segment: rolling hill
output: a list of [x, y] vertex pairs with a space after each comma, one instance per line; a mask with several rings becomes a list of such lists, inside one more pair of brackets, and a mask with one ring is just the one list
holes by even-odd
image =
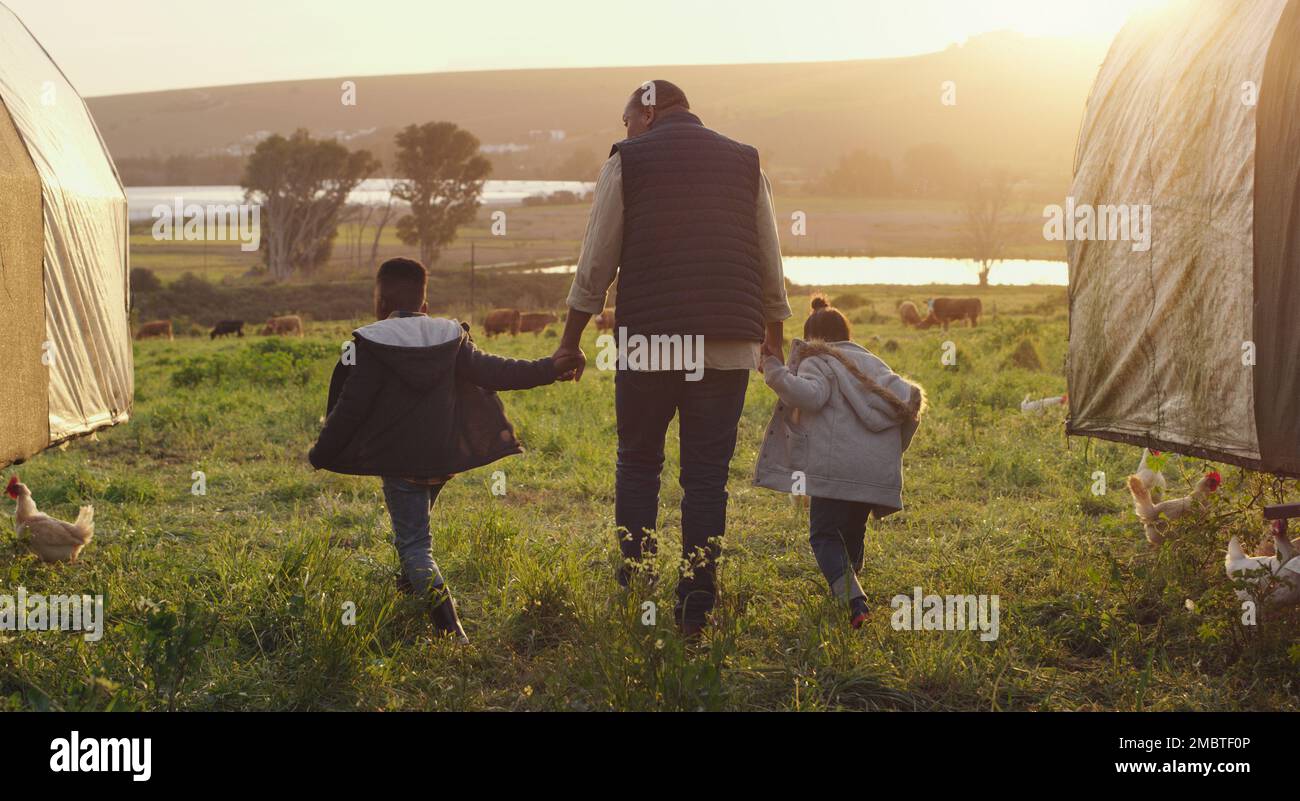
[[[898, 163], [909, 148], [927, 142], [946, 146], [964, 164], [1007, 167], [1023, 177], [1056, 187], [1068, 178], [1085, 97], [1104, 53], [1100, 46], [1060, 39], [1038, 39], [1004, 32], [984, 35], [936, 53], [893, 59], [813, 63], [461, 72], [355, 78], [357, 105], [343, 105], [341, 85], [348, 77], [203, 88], [89, 98], [89, 104], [114, 156], [118, 159], [247, 152], [263, 135], [306, 127], [315, 135], [331, 135], [386, 157], [395, 130], [414, 121], [451, 120], [475, 133], [492, 152], [496, 177], [587, 177], [561, 174], [575, 165], [595, 164], [621, 135], [620, 106], [633, 88], [649, 77], [669, 78], [683, 87], [706, 124], [760, 147], [768, 169], [777, 177], [793, 179], [814, 177], [849, 152], [862, 148]], [[941, 103], [942, 85], [955, 82], [956, 104]]]

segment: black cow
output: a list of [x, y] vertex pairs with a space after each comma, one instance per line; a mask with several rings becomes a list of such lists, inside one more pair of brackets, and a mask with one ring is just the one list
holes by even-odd
[[243, 327], [245, 322], [241, 320], [220, 320], [210, 333], [210, 339], [214, 339], [220, 336], [235, 334], [240, 337], [244, 337]]

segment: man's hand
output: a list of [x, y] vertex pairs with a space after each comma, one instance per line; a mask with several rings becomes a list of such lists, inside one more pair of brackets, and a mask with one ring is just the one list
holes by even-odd
[[579, 380], [585, 368], [586, 362], [586, 356], [580, 347], [571, 347], [562, 344], [555, 352], [552, 357], [559, 381]]
[[785, 359], [783, 351], [783, 325], [780, 321], [766, 324], [765, 335], [761, 348], [761, 359], [765, 359], [770, 356], [776, 358], [784, 365]]
[[571, 308], [567, 315], [565, 327], [559, 346], [552, 357], [559, 375], [557, 380], [567, 380], [580, 381], [586, 365], [586, 357], [579, 344], [582, 332], [591, 317], [591, 313], [579, 311]]

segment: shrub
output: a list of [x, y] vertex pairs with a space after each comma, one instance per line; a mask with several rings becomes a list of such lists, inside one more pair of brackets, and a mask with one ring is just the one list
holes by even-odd
[[1003, 368], [1017, 368], [1036, 371], [1042, 369], [1042, 361], [1037, 349], [1032, 340], [1026, 337], [1021, 339], [1004, 361]]
[[304, 385], [309, 381], [312, 366], [325, 356], [332, 353], [332, 349], [324, 343], [273, 338], [260, 341], [234, 351], [218, 352], [186, 359], [172, 375], [172, 385], [181, 388], [193, 388], [201, 385], [248, 384], [265, 387], [273, 386]]
[[162, 283], [150, 269], [141, 267], [137, 267], [130, 270], [130, 285], [133, 292], [153, 292], [162, 288]]

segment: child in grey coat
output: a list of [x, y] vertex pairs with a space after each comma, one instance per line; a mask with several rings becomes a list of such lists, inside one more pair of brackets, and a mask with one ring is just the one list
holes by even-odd
[[852, 341], [848, 319], [819, 295], [812, 300], [812, 313], [804, 326], [804, 341], [795, 340], [788, 367], [770, 355], [764, 362], [764, 380], [780, 398], [766, 432], [756, 468], [755, 485], [771, 489], [810, 496], [810, 544], [833, 594], [849, 604], [852, 627], [859, 628], [869, 611], [857, 575], [862, 566], [866, 525], [870, 514], [882, 517], [902, 509], [902, 457], [917, 429], [925, 401], [923, 389], [893, 372], [883, 361]]

